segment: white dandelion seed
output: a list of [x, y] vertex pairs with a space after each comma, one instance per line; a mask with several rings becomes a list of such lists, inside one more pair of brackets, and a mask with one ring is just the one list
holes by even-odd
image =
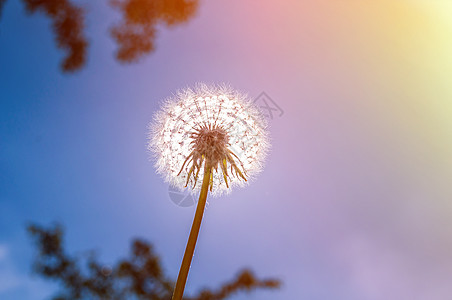
[[[166, 102], [161, 111], [157, 113], [153, 122], [150, 127], [149, 148], [155, 156], [157, 172], [163, 175], [164, 179], [175, 187], [181, 189], [190, 186], [193, 192], [200, 192], [197, 208], [179, 273], [172, 299], [177, 300], [182, 299], [186, 281], [200, 228], [208, 191], [215, 195], [219, 195], [229, 191], [231, 187], [241, 186], [262, 169], [263, 162], [269, 146], [265, 118], [246, 96], [224, 85], [220, 86], [210, 86], [203, 84], [197, 84], [194, 89], [188, 88], [180, 91]], [[202, 184], [198, 184], [198, 178], [202, 178]]]
[[155, 157], [157, 172], [161, 174], [168, 183], [181, 190], [189, 185], [194, 193], [198, 193], [202, 187], [197, 180], [204, 177], [204, 163], [209, 163], [212, 168], [210, 187], [211, 194], [216, 196], [230, 191], [232, 187], [241, 186], [260, 171], [269, 145], [265, 118], [256, 107], [246, 96], [226, 86], [210, 86], [203, 84], [199, 84], [193, 89], [188, 88], [180, 91], [166, 101], [161, 111], [157, 113], [151, 126], [149, 148]]

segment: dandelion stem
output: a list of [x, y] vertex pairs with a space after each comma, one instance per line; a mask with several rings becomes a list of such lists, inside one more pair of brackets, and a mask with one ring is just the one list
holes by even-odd
[[182, 262], [173, 295], [172, 300], [180, 300], [182, 299], [185, 286], [193, 255], [196, 244], [205, 207], [208, 190], [210, 182], [211, 172], [211, 168], [210, 164], [206, 159], [205, 164], [204, 173], [202, 185], [195, 215], [186, 247]]

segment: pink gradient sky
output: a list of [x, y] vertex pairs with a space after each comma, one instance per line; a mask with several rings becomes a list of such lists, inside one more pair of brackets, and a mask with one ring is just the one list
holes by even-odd
[[[46, 223], [58, 219], [67, 224], [69, 245], [75, 249], [98, 248], [110, 261], [126, 252], [129, 238], [138, 234], [154, 242], [170, 275], [177, 274], [194, 210], [177, 207], [168, 198], [167, 187], [155, 173], [146, 153], [146, 127], [160, 100], [179, 88], [198, 81], [227, 82], [255, 97], [264, 91], [284, 110], [284, 115], [271, 120], [272, 149], [263, 173], [247, 188], [209, 202], [188, 283], [188, 292], [228, 279], [239, 267], [248, 266], [263, 276], [278, 276], [285, 284], [280, 291], [240, 295], [233, 299], [342, 299], [377, 300], [398, 299], [441, 300], [451, 295], [452, 261], [452, 86], [449, 82], [452, 74], [452, 11], [447, 3], [428, 1], [251, 1], [202, 1], [197, 17], [185, 26], [161, 31], [157, 43], [157, 51], [137, 65], [126, 67], [116, 64], [110, 55], [115, 47], [107, 37], [94, 39], [88, 67], [79, 75], [68, 77], [57, 72], [58, 55], [54, 49], [50, 33], [31, 38], [30, 32], [47, 32], [48, 23], [25, 17], [19, 5], [7, 2], [2, 23], [0, 73], [4, 90], [6, 126], [2, 128], [6, 174], [15, 180], [1, 196], [0, 226], [6, 225], [0, 245], [30, 258], [30, 251], [17, 252], [26, 242], [21, 225], [25, 219]], [[116, 15], [105, 13], [107, 4], [88, 4], [93, 14], [87, 20], [91, 37], [104, 36]], [[9, 256], [8, 268], [24, 273], [18, 254]], [[37, 50], [32, 56], [23, 49], [27, 33]], [[40, 144], [29, 144], [36, 134], [43, 136]], [[39, 197], [39, 202], [30, 200], [30, 194]], [[24, 299], [36, 299], [31, 292]]]

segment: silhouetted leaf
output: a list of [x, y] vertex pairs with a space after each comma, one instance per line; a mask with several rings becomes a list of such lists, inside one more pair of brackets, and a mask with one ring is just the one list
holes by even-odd
[[117, 59], [122, 62], [136, 62], [144, 55], [151, 52], [155, 49], [156, 28], [159, 24], [169, 26], [180, 24], [188, 21], [196, 12], [198, 5], [198, 0], [110, 0], [111, 6], [121, 11], [122, 15], [122, 22], [116, 25], [111, 28], [111, 34], [119, 47], [116, 53]]
[[[130, 63], [139, 61], [145, 55], [155, 51], [155, 40], [157, 36], [157, 28], [165, 26], [170, 27], [188, 22], [196, 13], [199, 0], [109, 0], [112, 7], [120, 11], [122, 17], [122, 21], [110, 28], [110, 34], [118, 46], [115, 55], [118, 61], [122, 63]], [[23, 0], [29, 13], [39, 12], [51, 19], [57, 47], [63, 49], [66, 53], [61, 65], [63, 72], [73, 72], [79, 70], [86, 64], [87, 56], [88, 41], [85, 35], [85, 11], [70, 0]], [[0, 17], [4, 4], [6, 0], [0, 0]]]
[[67, 53], [61, 65], [63, 70], [69, 72], [78, 70], [85, 64], [88, 42], [84, 34], [84, 11], [67, 0], [22, 0], [26, 3], [26, 8], [30, 13], [41, 12], [48, 16], [52, 21], [52, 28], [55, 34], [58, 48], [62, 48]]
[[[64, 233], [62, 227], [58, 225], [48, 228], [44, 228], [37, 225], [30, 225], [28, 230], [35, 242], [37, 249], [37, 255], [34, 261], [33, 270], [40, 276], [57, 281], [61, 284], [61, 292], [52, 299], [57, 300], [90, 299], [115, 300], [138, 299], [163, 300], [171, 300], [174, 283], [165, 276], [158, 256], [154, 253], [152, 245], [141, 239], [134, 239], [132, 243], [129, 257], [118, 261], [111, 269], [98, 262], [96, 257], [92, 255], [86, 259], [71, 256], [65, 252], [63, 241]], [[240, 291], [250, 291], [260, 288], [274, 289], [280, 287], [280, 282], [274, 279], [268, 280], [260, 280], [249, 270], [242, 270], [235, 279], [224, 284], [216, 290], [204, 289], [194, 297], [185, 296], [183, 300], [223, 300]]]

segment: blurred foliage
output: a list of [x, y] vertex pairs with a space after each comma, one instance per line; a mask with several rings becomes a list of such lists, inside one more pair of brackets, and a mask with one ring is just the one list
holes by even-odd
[[84, 34], [84, 12], [81, 8], [74, 5], [68, 0], [23, 0], [29, 13], [41, 12], [43, 13], [52, 20], [52, 28], [54, 32], [57, 45], [57, 47], [63, 49], [67, 52], [61, 66], [63, 71], [73, 71], [78, 69], [85, 65], [88, 42]]
[[[136, 62], [145, 55], [155, 50], [155, 41], [157, 29], [164, 26], [169, 27], [184, 23], [191, 19], [196, 13], [199, 0], [109, 0], [111, 7], [119, 10], [122, 16], [122, 21], [111, 27], [110, 34], [118, 46], [116, 57], [119, 62], [126, 63]], [[23, 0], [29, 13], [41, 12], [52, 21], [52, 27], [58, 48], [63, 49], [66, 54], [61, 65], [62, 72], [71, 72], [81, 69], [86, 63], [89, 43], [85, 32], [85, 10], [79, 5], [74, 4], [72, 0]], [[4, 4], [7, 0], [0, 0], [0, 17]]]
[[121, 11], [122, 15], [122, 22], [111, 29], [111, 34], [113, 38], [119, 46], [116, 56], [119, 61], [126, 62], [132, 62], [136, 61], [145, 54], [154, 50], [154, 43], [157, 25], [173, 26], [182, 23], [187, 22], [196, 12], [198, 5], [198, 0], [110, 0], [111, 5]]
[[[165, 276], [158, 257], [155, 253], [151, 244], [139, 239], [133, 239], [129, 257], [118, 261], [115, 265], [110, 268], [100, 263], [94, 254], [89, 255], [84, 258], [71, 256], [64, 250], [63, 243], [64, 233], [61, 226], [57, 225], [52, 227], [46, 228], [35, 225], [30, 225], [27, 230], [31, 235], [37, 248], [37, 253], [33, 265], [34, 272], [43, 277], [60, 283], [61, 291], [52, 300], [94, 299], [111, 300], [139, 299], [160, 300], [171, 300], [174, 283]], [[256, 278], [250, 270], [243, 270], [231, 281], [224, 284], [217, 289], [204, 289], [194, 296], [185, 296], [183, 300], [220, 300], [225, 299], [240, 291], [252, 291], [260, 288], [275, 289], [280, 287], [280, 281], [273, 279], [263, 280]]]

